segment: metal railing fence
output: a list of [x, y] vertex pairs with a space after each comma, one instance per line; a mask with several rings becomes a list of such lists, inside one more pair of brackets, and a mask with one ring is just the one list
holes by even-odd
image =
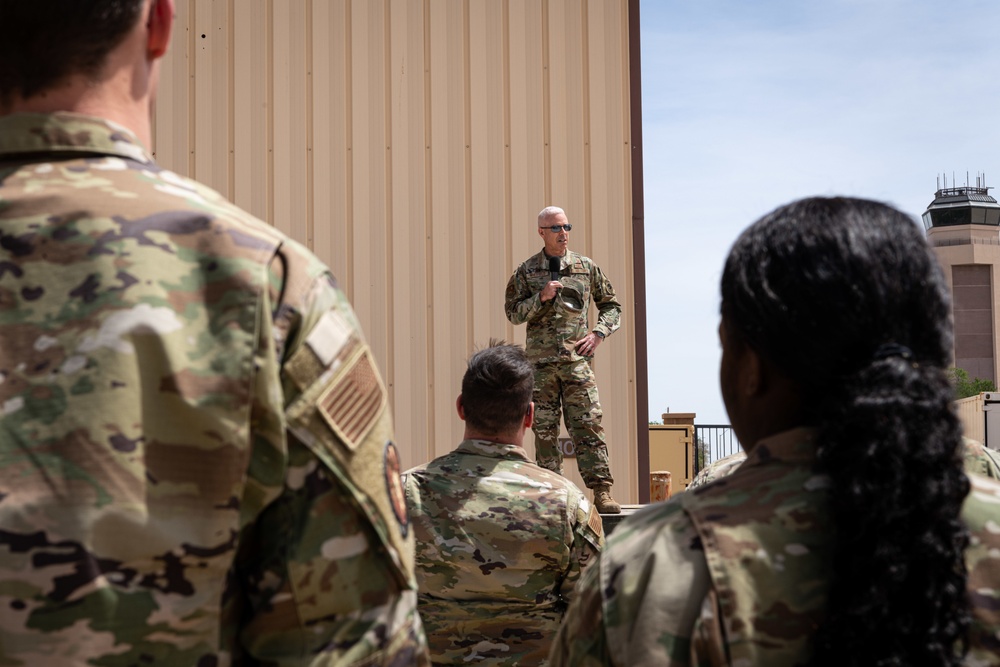
[[706, 466], [717, 460], [740, 451], [741, 447], [730, 425], [694, 425], [695, 443], [695, 459], [693, 463], [693, 476]]

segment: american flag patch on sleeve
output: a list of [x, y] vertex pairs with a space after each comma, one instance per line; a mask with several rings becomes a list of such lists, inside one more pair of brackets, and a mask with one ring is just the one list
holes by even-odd
[[362, 347], [359, 352], [345, 364], [345, 368], [319, 397], [318, 408], [325, 421], [352, 452], [363, 440], [378, 419], [386, 403], [386, 393], [370, 351], [367, 347]]
[[603, 522], [595, 506], [591, 506], [588, 518], [588, 524], [593, 532], [599, 535], [603, 535]]

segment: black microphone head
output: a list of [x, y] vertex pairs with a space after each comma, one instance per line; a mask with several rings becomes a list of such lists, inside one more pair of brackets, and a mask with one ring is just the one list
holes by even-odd
[[559, 257], [548, 257], [548, 264], [550, 272], [557, 273], [561, 270], [561, 261]]

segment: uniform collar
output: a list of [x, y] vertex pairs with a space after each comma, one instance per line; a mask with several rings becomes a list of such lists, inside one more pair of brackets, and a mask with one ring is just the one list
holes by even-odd
[[57, 112], [50, 114], [28, 113], [14, 114], [0, 118], [0, 157], [20, 154], [46, 152], [102, 154], [116, 156], [144, 163], [152, 163], [153, 159], [132, 131], [109, 120], [70, 112]]
[[816, 459], [817, 444], [816, 440], [817, 432], [814, 428], [798, 427], [765, 438], [760, 440], [748, 455], [744, 466], [758, 465], [777, 460], [790, 463], [810, 463]]
[[[543, 248], [534, 256], [532, 258], [533, 263], [538, 266], [548, 270], [548, 257]], [[567, 249], [567, 251], [564, 255], [560, 257], [560, 270], [569, 266], [576, 262], [575, 255], [571, 250]]]
[[524, 448], [515, 444], [503, 443], [499, 443], [476, 439], [469, 439], [461, 442], [455, 450], [459, 452], [483, 456], [491, 458], [519, 459], [525, 461], [529, 460], [526, 452]]

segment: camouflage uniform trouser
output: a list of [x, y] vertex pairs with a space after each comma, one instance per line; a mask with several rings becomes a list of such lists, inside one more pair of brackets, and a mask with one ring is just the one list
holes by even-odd
[[535, 364], [533, 401], [535, 405], [533, 430], [535, 437], [536, 462], [539, 466], [561, 473], [563, 457], [558, 445], [561, 404], [568, 433], [574, 444], [578, 465], [585, 485], [589, 488], [606, 483], [613, 483], [601, 420], [602, 414], [595, 377], [588, 360]]

